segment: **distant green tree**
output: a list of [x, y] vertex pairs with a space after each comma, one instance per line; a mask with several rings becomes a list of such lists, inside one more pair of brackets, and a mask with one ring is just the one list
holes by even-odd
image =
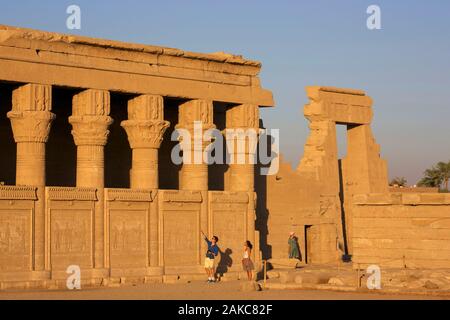
[[407, 185], [407, 181], [405, 177], [396, 177], [390, 181], [390, 186], [394, 186], [405, 187]]
[[429, 187], [436, 187], [440, 188], [444, 191], [448, 191], [450, 176], [450, 161], [448, 162], [439, 162], [435, 165], [429, 169], [424, 172], [424, 177], [418, 182], [418, 186]]

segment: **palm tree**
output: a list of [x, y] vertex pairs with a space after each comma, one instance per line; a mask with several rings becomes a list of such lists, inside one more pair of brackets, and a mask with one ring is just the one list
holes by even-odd
[[450, 176], [450, 161], [448, 162], [439, 162], [431, 168], [426, 170], [424, 173], [424, 177], [419, 181], [418, 185], [428, 187], [437, 187], [441, 188], [443, 185], [443, 190], [448, 191]]
[[392, 179], [389, 185], [392, 186], [405, 187], [407, 185], [407, 181], [405, 177], [394, 177], [396, 178]]

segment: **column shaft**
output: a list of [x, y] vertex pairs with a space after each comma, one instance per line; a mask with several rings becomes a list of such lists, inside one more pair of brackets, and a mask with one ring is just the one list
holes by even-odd
[[81, 187], [104, 188], [104, 147], [97, 145], [79, 145], [77, 148], [77, 173], [76, 180], [77, 186]]
[[45, 143], [39, 142], [18, 142], [17, 145], [16, 168], [16, 185], [28, 185], [41, 187], [45, 186]]
[[154, 148], [133, 148], [132, 153], [131, 186], [132, 189], [158, 189], [159, 184], [158, 165], [158, 149]]

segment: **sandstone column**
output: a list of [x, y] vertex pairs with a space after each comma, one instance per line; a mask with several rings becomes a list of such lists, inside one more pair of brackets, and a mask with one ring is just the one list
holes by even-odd
[[[228, 191], [247, 192], [249, 197], [249, 201], [247, 213], [247, 239], [253, 243], [257, 247], [256, 241], [255, 223], [256, 217], [255, 206], [256, 195], [254, 191], [254, 175], [259, 128], [259, 108], [257, 105], [243, 104], [228, 109], [226, 113], [226, 130], [225, 135], [227, 143], [227, 149], [231, 156], [229, 167], [229, 179], [227, 189]], [[252, 257], [255, 262], [256, 252], [252, 252]]]
[[[210, 141], [204, 141], [203, 136], [205, 131], [215, 127], [213, 123], [213, 105], [212, 101], [200, 100], [191, 100], [179, 106], [179, 122], [175, 129], [184, 129], [190, 134], [191, 142], [182, 141], [183, 152], [190, 152], [190, 163], [183, 163], [180, 175], [180, 189], [185, 190], [208, 190], [208, 166], [203, 160], [203, 153]], [[196, 123], [202, 126], [194, 130], [194, 124]]]
[[226, 133], [227, 149], [231, 156], [231, 162], [229, 166], [230, 173], [228, 187], [228, 191], [243, 191], [254, 192], [254, 165], [256, 161], [255, 157], [259, 131], [259, 110], [257, 105], [243, 104], [228, 109], [226, 113], [226, 124], [227, 128]]
[[110, 109], [110, 95], [108, 91], [100, 90], [88, 89], [74, 96], [73, 101], [73, 109], [72, 116], [68, 118], [73, 128], [72, 133], [77, 149], [77, 166], [76, 181], [77, 187], [89, 187], [97, 189], [97, 196], [98, 200], [95, 207], [95, 241], [94, 268], [105, 268], [104, 237], [104, 147], [106, 144], [109, 133], [108, 128], [114, 121], [109, 117]]
[[169, 126], [169, 121], [164, 121], [163, 110], [163, 97], [155, 95], [142, 95], [129, 101], [128, 106], [128, 120], [122, 122], [121, 126], [126, 130], [132, 151], [132, 168], [130, 173], [131, 189], [158, 189], [158, 152], [164, 133]]
[[[162, 141], [164, 133], [169, 126], [169, 122], [164, 120], [164, 111], [163, 97], [156, 95], [141, 95], [129, 101], [128, 106], [128, 120], [122, 122], [121, 126], [126, 130], [132, 151], [132, 168], [130, 172], [131, 189], [159, 189], [158, 162], [158, 151]], [[150, 275], [162, 274], [162, 270], [159, 266], [159, 230], [158, 207], [157, 202], [155, 199], [151, 204], [150, 210], [149, 235], [149, 244], [150, 248], [149, 255]]]
[[33, 84], [27, 84], [13, 90], [12, 109], [7, 115], [11, 122], [15, 141], [17, 145], [16, 185], [25, 185], [38, 187], [37, 192], [38, 200], [35, 205], [35, 215], [34, 219], [35, 223], [34, 232], [34, 270], [41, 271], [45, 269], [45, 210], [44, 206], [45, 200], [45, 145], [48, 139], [51, 123], [55, 116], [51, 111], [51, 86], [47, 85]]
[[[192, 100], [179, 105], [179, 122], [175, 129], [188, 131], [188, 136], [181, 136], [181, 145], [183, 152], [183, 162], [180, 174], [180, 181], [179, 185], [181, 190], [190, 190], [201, 191], [202, 199], [200, 218], [200, 229], [207, 232], [208, 228], [208, 164], [204, 162], [203, 156], [203, 152], [210, 142], [203, 139], [203, 136], [206, 130], [214, 128], [213, 119], [213, 102], [205, 100]], [[202, 263], [204, 254], [206, 247], [204, 241], [200, 241], [198, 259], [200, 264]], [[189, 163], [184, 162], [187, 159]], [[185, 156], [187, 152], [188, 157]]]

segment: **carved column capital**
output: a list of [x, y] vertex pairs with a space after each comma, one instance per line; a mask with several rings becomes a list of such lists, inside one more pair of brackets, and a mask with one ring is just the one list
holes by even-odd
[[159, 148], [166, 130], [170, 124], [168, 121], [164, 121], [163, 106], [163, 97], [156, 95], [141, 95], [129, 101], [128, 106], [128, 120], [122, 121], [121, 126], [126, 130], [131, 148]]
[[11, 122], [15, 143], [24, 142], [38, 142], [43, 143], [47, 142], [49, 135], [52, 121], [55, 119], [55, 115], [53, 113], [46, 111], [10, 111], [7, 115]]
[[76, 146], [104, 146], [106, 145], [109, 133], [108, 127], [113, 123], [113, 119], [109, 117], [110, 109], [110, 96], [108, 91], [102, 90], [89, 89], [81, 92], [73, 97], [73, 109], [72, 116], [69, 117], [69, 123], [71, 123], [73, 129], [72, 132]]
[[108, 127], [113, 123], [113, 119], [108, 116], [69, 116], [69, 122], [72, 126], [72, 134], [74, 138], [75, 144], [78, 146], [86, 145], [105, 146], [109, 135]]
[[162, 121], [144, 120], [126, 120], [121, 123], [121, 126], [126, 130], [131, 148], [154, 148], [158, 149], [160, 147], [163, 137], [164, 133], [169, 126], [169, 122], [161, 120]]
[[12, 97], [12, 110], [7, 115], [11, 122], [14, 138], [17, 143], [22, 142], [38, 142], [43, 143], [47, 142], [52, 122], [56, 116], [51, 112], [51, 86], [47, 85], [33, 84], [26, 84], [14, 90]]

